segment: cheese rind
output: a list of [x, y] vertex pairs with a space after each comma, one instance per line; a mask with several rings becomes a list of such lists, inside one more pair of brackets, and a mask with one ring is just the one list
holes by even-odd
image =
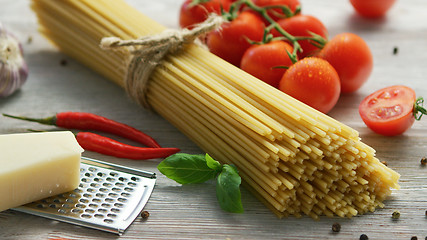
[[15, 207], [51, 196], [74, 190], [80, 184], [80, 164], [82, 149], [76, 140], [74, 134], [68, 131], [62, 131], [60, 132], [26, 133], [0, 135], [0, 211]]

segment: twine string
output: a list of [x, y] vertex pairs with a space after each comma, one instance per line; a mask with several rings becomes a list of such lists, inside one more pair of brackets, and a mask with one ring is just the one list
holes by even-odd
[[196, 25], [191, 29], [184, 29], [178, 30], [170, 29], [166, 30], [159, 34], [150, 36], [146, 36], [138, 39], [124, 40], [117, 37], [105, 37], [101, 40], [100, 47], [106, 50], [119, 50], [125, 48], [130, 56], [125, 77], [125, 90], [132, 99], [142, 106], [148, 109], [151, 108], [147, 98], [148, 86], [151, 74], [167, 55], [175, 53], [181, 49], [186, 44], [193, 43], [198, 37], [218, 28], [219, 28], [224, 21], [223, 17], [213, 14], [208, 17], [204, 22]]

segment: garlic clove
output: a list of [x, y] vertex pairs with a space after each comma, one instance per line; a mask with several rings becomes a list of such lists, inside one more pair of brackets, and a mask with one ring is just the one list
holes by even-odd
[[28, 75], [28, 67], [25, 60], [23, 56], [23, 51], [22, 44], [8, 31], [0, 24], [0, 97], [6, 97], [11, 95], [17, 90], [26, 82]]

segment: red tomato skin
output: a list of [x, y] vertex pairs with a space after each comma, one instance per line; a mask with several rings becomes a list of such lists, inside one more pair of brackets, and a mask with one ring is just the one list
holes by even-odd
[[258, 42], [262, 40], [264, 33], [264, 28], [265, 26], [262, 20], [254, 14], [249, 12], [243, 12], [238, 15], [238, 17], [230, 22], [227, 22], [222, 25], [219, 30], [212, 31], [207, 36], [207, 45], [210, 51], [221, 58], [234, 65], [239, 66], [243, 55], [247, 49], [251, 46], [247, 39]]
[[388, 11], [394, 4], [397, 0], [350, 0], [350, 1], [356, 12], [360, 15], [364, 17], [371, 18], [376, 18], [384, 16]]
[[205, 21], [210, 13], [214, 13], [221, 14], [221, 7], [228, 12], [231, 4], [231, 0], [211, 0], [208, 2], [202, 3], [192, 6], [191, 4], [193, 0], [185, 0], [181, 6], [179, 16], [179, 25], [183, 28], [187, 28], [191, 29], [194, 25]]
[[274, 68], [277, 67], [288, 67], [292, 65], [292, 61], [289, 57], [286, 51], [292, 53], [293, 47], [289, 44], [283, 41], [273, 41], [268, 43], [259, 45], [254, 45], [247, 49], [241, 60], [240, 68], [270, 85], [276, 88], [278, 88], [281, 79], [283, 75], [286, 70], [285, 68]]
[[342, 33], [337, 35], [329, 41], [319, 53], [317, 56], [329, 62], [336, 70], [339, 75], [341, 82], [341, 89], [342, 93], [351, 93], [357, 91], [368, 79], [373, 69], [373, 57], [370, 49], [366, 42], [362, 38], [355, 34], [351, 33]]
[[415, 119], [413, 115], [413, 109], [416, 98], [416, 94], [414, 90], [408, 87], [400, 85], [388, 87], [379, 90], [371, 94], [364, 99], [359, 106], [359, 113], [363, 121], [370, 129], [379, 134], [386, 136], [394, 136], [402, 134], [413, 125]]
[[336, 105], [340, 95], [340, 83], [338, 74], [332, 66], [326, 61], [322, 59], [313, 57], [307, 57], [297, 62], [288, 69], [284, 74], [279, 85], [279, 89], [289, 95], [322, 112], [326, 114]]
[[[312, 32], [321, 36], [327, 39], [328, 35], [328, 31], [324, 24], [317, 18], [310, 15], [301, 14], [288, 18], [281, 19], [276, 22], [281, 26], [282, 30], [283, 29], [290, 34], [294, 36], [310, 36], [309, 32]], [[298, 42], [303, 50], [303, 52], [298, 52], [299, 59], [306, 57], [311, 56], [315, 53], [320, 50], [319, 48], [310, 43], [310, 40], [299, 40]], [[282, 36], [275, 28], [271, 32], [274, 37]]]

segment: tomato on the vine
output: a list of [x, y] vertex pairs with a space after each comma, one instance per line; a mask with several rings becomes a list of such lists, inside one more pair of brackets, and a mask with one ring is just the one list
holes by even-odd
[[228, 11], [231, 4], [231, 0], [185, 0], [181, 6], [180, 10], [179, 19], [179, 23], [182, 28], [187, 28], [191, 29], [194, 25], [202, 22], [206, 20], [210, 13], [214, 13], [221, 14], [221, 9]]
[[[254, 4], [260, 7], [279, 6], [284, 6], [288, 7], [291, 12], [295, 13], [297, 9], [301, 5], [299, 0], [253, 0]], [[276, 21], [287, 16], [285, 14], [280, 8], [272, 8], [267, 11], [269, 15], [272, 19]]]
[[378, 90], [366, 97], [359, 105], [359, 113], [362, 119], [370, 129], [379, 134], [387, 136], [393, 136], [402, 134], [411, 127], [416, 119], [415, 116], [418, 116], [418, 112], [420, 113], [418, 121], [422, 114], [426, 114], [426, 110], [422, 106], [418, 105], [415, 91], [410, 87], [399, 85], [395, 85]]
[[[309, 37], [311, 36], [310, 32], [319, 35], [325, 39], [328, 37], [328, 33], [327, 29], [321, 21], [317, 18], [313, 16], [302, 14], [287, 18], [281, 19], [277, 21], [277, 22], [281, 28], [290, 34], [295, 37]], [[308, 56], [311, 56], [320, 49], [314, 45], [312, 40], [297, 40], [303, 51], [298, 53], [298, 57], [301, 59]], [[278, 37], [282, 36], [275, 28], [271, 32], [274, 37]]]
[[338, 74], [332, 66], [326, 61], [322, 59], [313, 57], [307, 57], [297, 62], [288, 69], [284, 74], [279, 85], [279, 89], [289, 95], [322, 112], [327, 114], [336, 104], [340, 95], [340, 82]]
[[341, 33], [329, 40], [317, 56], [326, 60], [335, 68], [340, 78], [341, 84], [341, 89], [343, 93], [349, 93], [354, 92], [360, 88], [368, 79], [373, 69], [373, 57], [369, 47], [363, 39], [357, 35], [352, 33]]
[[240, 66], [241, 69], [249, 73], [263, 81], [277, 88], [281, 79], [283, 75], [286, 70], [287, 69], [283, 67], [288, 67], [292, 65], [292, 61], [287, 52], [292, 53], [293, 51], [293, 47], [287, 43], [283, 41], [273, 41], [263, 44], [255, 44], [248, 49], [246, 51], [242, 58]]
[[251, 45], [249, 40], [257, 42], [262, 41], [264, 34], [264, 28], [265, 26], [262, 20], [256, 15], [250, 12], [242, 12], [235, 19], [230, 22], [227, 22], [221, 25], [220, 29], [210, 32], [207, 36], [207, 45], [210, 51], [211, 52], [236, 66], [240, 66], [241, 59], [244, 53]]
[[385, 15], [389, 9], [393, 6], [396, 1], [397, 0], [350, 0], [351, 3], [354, 8], [358, 14], [365, 17], [372, 18], [381, 17]]

